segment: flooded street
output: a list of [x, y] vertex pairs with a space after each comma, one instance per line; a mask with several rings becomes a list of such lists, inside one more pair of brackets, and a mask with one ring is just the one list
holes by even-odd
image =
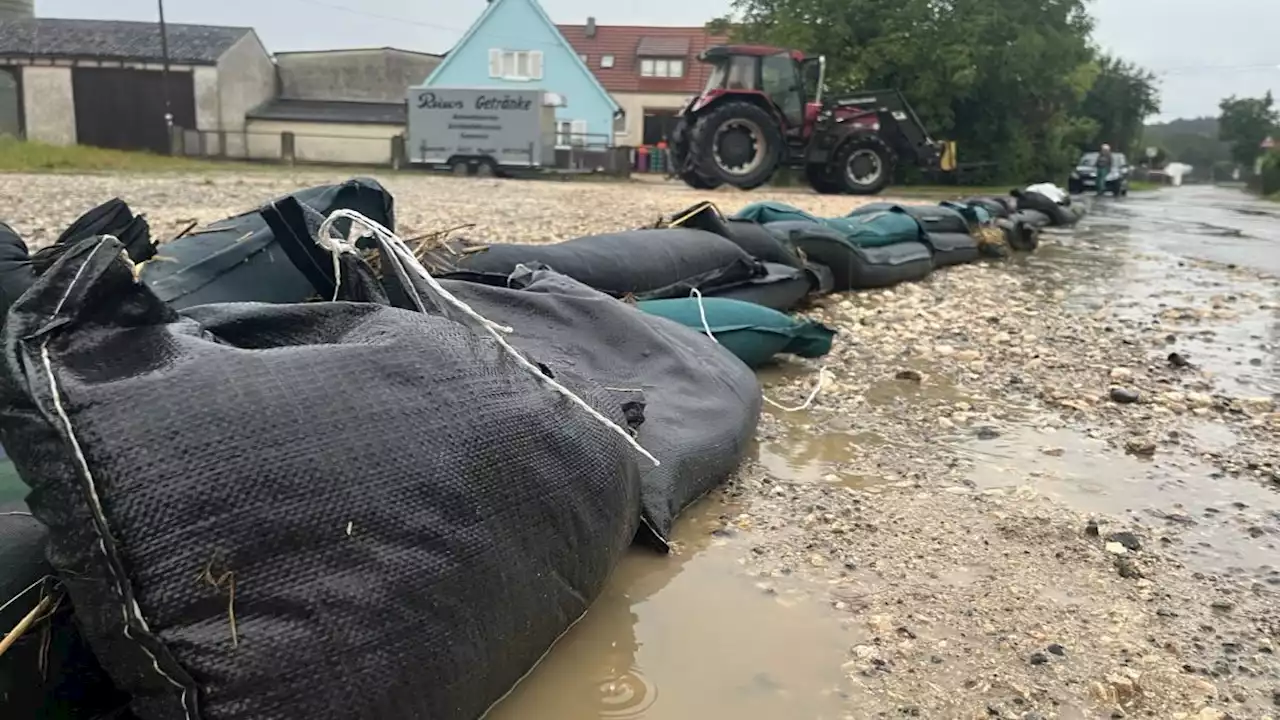
[[[1274, 652], [1280, 627], [1280, 470], [1274, 402], [1280, 392], [1280, 209], [1229, 190], [1190, 187], [1099, 202], [1079, 229], [1051, 233], [1039, 253], [1003, 266], [955, 268], [917, 286], [832, 299], [813, 313], [842, 331], [837, 352], [825, 364], [832, 377], [810, 410], [788, 413], [766, 409], [753, 462], [729, 488], [701, 501], [678, 526], [675, 555], [663, 558], [637, 549], [616, 573], [608, 592], [490, 717], [777, 720], [882, 717], [1055, 717], [1264, 718], [1280, 710], [1280, 678]], [[819, 364], [793, 362], [761, 372], [769, 397], [798, 405], [816, 380]]]

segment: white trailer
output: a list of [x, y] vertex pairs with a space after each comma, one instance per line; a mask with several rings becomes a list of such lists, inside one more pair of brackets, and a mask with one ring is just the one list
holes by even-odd
[[435, 168], [447, 167], [457, 174], [496, 174], [506, 168], [535, 169], [555, 166], [555, 107], [563, 102], [558, 96], [533, 89], [413, 87], [408, 91], [408, 125], [405, 151], [410, 162]]

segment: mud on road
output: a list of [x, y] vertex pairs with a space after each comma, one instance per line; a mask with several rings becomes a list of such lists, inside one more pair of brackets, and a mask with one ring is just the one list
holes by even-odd
[[[761, 372], [767, 395], [785, 405], [800, 405], [820, 378], [826, 379], [810, 408], [790, 413], [766, 408], [749, 463], [734, 481], [690, 510], [678, 527], [672, 557], [636, 550], [618, 571], [605, 595], [491, 716], [497, 720], [614, 718], [746, 720], [876, 718], [1261, 718], [1280, 715], [1280, 449], [1279, 268], [1280, 213], [1227, 191], [1187, 188], [1100, 202], [1080, 229], [1050, 235], [1034, 256], [941, 271], [922, 284], [825, 299], [808, 313], [841, 330], [833, 355], [816, 362], [791, 361]], [[548, 241], [645, 224], [709, 195], [727, 211], [768, 196], [645, 185], [471, 181], [395, 176], [388, 179], [405, 235], [474, 222], [468, 235], [498, 241]], [[117, 194], [150, 216], [158, 235], [225, 217], [300, 186], [339, 179], [321, 174], [147, 178], [45, 176], [0, 178], [12, 224], [37, 242], [50, 241], [84, 209]], [[843, 214], [856, 200], [789, 193], [785, 200], [819, 214]]]

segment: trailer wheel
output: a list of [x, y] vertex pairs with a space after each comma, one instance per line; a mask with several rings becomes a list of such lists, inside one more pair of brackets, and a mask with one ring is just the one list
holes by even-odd
[[815, 163], [805, 166], [805, 177], [810, 186], [817, 192], [821, 194], [840, 194], [844, 192], [844, 186], [837, 178], [833, 178], [825, 165]]
[[840, 148], [836, 155], [833, 169], [847, 193], [861, 195], [872, 195], [877, 194], [886, 188], [892, 180], [894, 169], [894, 156], [888, 146], [877, 135], [860, 135], [846, 141]]
[[475, 173], [478, 177], [490, 178], [496, 176], [496, 171], [493, 165], [493, 163], [487, 160], [482, 160], [476, 164]]
[[456, 177], [467, 177], [470, 173], [470, 168], [468, 163], [464, 160], [457, 160], [452, 163], [450, 167], [452, 174]]
[[746, 190], [753, 189], [767, 183], [775, 173], [781, 161], [784, 141], [776, 119], [763, 109], [748, 102], [727, 102], [714, 108], [698, 119], [691, 134], [690, 147], [695, 171], [702, 176]]

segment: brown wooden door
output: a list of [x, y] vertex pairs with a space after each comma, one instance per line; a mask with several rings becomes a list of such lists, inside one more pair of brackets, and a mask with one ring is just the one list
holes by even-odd
[[[165, 117], [164, 74], [160, 71], [113, 68], [72, 68], [72, 77], [77, 135], [79, 144], [126, 150], [146, 150], [166, 155], [171, 148]], [[195, 128], [195, 106], [192, 76], [191, 72], [169, 72], [168, 77], [169, 100], [174, 124], [186, 128]]]

